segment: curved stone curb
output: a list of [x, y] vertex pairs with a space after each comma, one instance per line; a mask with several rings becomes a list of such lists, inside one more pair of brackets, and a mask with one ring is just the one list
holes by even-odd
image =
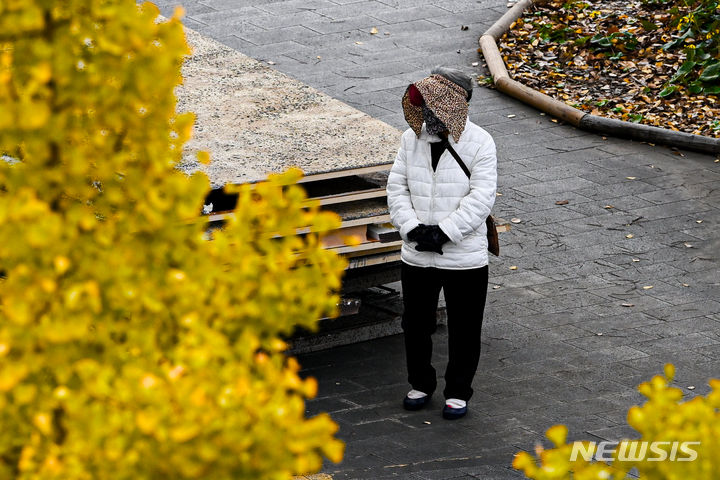
[[660, 143], [671, 146], [709, 153], [720, 153], [720, 139], [644, 125], [589, 114], [524, 85], [510, 78], [497, 46], [497, 41], [523, 13], [525, 9], [534, 4], [533, 0], [520, 0], [482, 35], [479, 42], [495, 85], [497, 89], [553, 116], [585, 130], [652, 143]]

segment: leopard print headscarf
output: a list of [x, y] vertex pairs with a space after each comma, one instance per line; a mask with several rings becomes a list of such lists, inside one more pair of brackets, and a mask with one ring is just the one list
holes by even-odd
[[[448, 129], [455, 142], [458, 142], [465, 127], [468, 111], [467, 93], [465, 89], [444, 77], [440, 75], [434, 74], [413, 84], [423, 97], [425, 104]], [[406, 120], [417, 136], [421, 134], [423, 119], [422, 106], [416, 106], [411, 103], [409, 93], [410, 85], [402, 98], [402, 104]]]

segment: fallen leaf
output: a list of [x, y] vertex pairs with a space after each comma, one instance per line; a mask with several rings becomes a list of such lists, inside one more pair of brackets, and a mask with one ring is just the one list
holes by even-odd
[[621, 306], [626, 307], [634, 307], [635, 305], [631, 303], [622, 303]]
[[370, 30], [370, 34], [373, 35], [377, 34], [379, 32], [377, 28], [378, 27], [374, 27]]
[[688, 243], [684, 243], [684, 246], [687, 248], [694, 248], [694, 246], [692, 244]]
[[645, 290], [648, 290], [653, 288], [653, 286], [652, 285], [649, 285], [641, 287]]
[[682, 286], [685, 287], [689, 287], [689, 284], [685, 283], [682, 283]]
[[602, 208], [606, 209], [612, 209], [615, 207], [612, 205], [607, 205]]
[[626, 179], [630, 180], [634, 180], [637, 178], [633, 176], [629, 176], [627, 177], [626, 178]]
[[555, 202], [555, 205], [565, 205], [569, 204], [569, 200], [560, 200]]
[[624, 237], [629, 239], [634, 238], [634, 235], [632, 234], [628, 234]]
[[361, 41], [356, 41], [355, 44], [360, 45], [362, 45], [365, 44]]
[[510, 266], [509, 269], [512, 270], [516, 270], [519, 268], [516, 266]]

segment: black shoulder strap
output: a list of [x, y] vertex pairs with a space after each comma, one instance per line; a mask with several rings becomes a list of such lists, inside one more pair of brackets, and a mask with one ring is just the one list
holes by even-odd
[[471, 173], [467, 167], [458, 154], [450, 144], [448, 139], [445, 137], [446, 148], [450, 152], [468, 178], [471, 178]]

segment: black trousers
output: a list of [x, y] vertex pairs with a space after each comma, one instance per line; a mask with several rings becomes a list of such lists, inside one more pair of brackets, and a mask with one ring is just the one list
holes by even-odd
[[434, 391], [437, 385], [436, 372], [431, 363], [433, 345], [431, 336], [436, 330], [436, 314], [440, 290], [444, 291], [447, 311], [449, 359], [445, 374], [444, 398], [455, 398], [468, 401], [473, 393], [471, 385], [478, 366], [481, 346], [481, 329], [488, 285], [488, 267], [465, 270], [453, 270], [417, 267], [402, 263], [401, 271], [404, 311], [402, 319], [407, 361], [408, 380], [414, 389], [430, 394]]

